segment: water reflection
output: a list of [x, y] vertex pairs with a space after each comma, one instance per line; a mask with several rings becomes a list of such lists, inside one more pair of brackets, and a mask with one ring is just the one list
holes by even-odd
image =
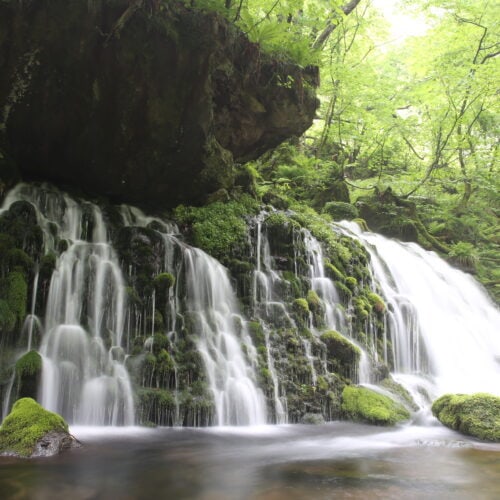
[[266, 426], [258, 428], [160, 429], [123, 428], [119, 429], [72, 428], [75, 434], [86, 446], [55, 459], [28, 461], [5, 459], [0, 460], [0, 491], [5, 499], [148, 499], [152, 498], [216, 500], [268, 500], [352, 498], [416, 499], [425, 498], [481, 499], [500, 498], [500, 445], [479, 443], [441, 427], [407, 427], [391, 430], [382, 430], [367, 426], [343, 423], [334, 423], [321, 426]]

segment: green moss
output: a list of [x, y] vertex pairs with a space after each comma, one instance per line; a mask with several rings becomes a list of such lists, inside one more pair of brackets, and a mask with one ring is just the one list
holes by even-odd
[[302, 284], [300, 279], [294, 272], [290, 271], [283, 271], [282, 275], [284, 280], [286, 280], [290, 285], [291, 293], [292, 297], [299, 298], [302, 294]]
[[323, 212], [327, 213], [332, 216], [336, 220], [351, 220], [358, 217], [359, 213], [356, 207], [348, 203], [339, 201], [334, 201], [332, 202], [327, 202], [323, 208]]
[[388, 377], [383, 379], [380, 383], [381, 386], [389, 390], [391, 393], [395, 395], [404, 403], [406, 407], [413, 411], [418, 411], [419, 408], [417, 404], [416, 404], [408, 390], [400, 384], [391, 378]]
[[341, 297], [344, 302], [348, 302], [351, 298], [352, 296], [352, 292], [344, 283], [337, 281], [334, 282], [335, 286]]
[[190, 236], [193, 244], [218, 259], [224, 261], [230, 256], [238, 255], [247, 244], [247, 225], [244, 217], [257, 210], [256, 202], [248, 196], [242, 196], [239, 201], [221, 202], [215, 202], [202, 207], [187, 207], [182, 205], [176, 208], [174, 215], [175, 219], [182, 225], [190, 226]]
[[315, 291], [310, 289], [307, 293], [307, 295], [306, 299], [310, 310], [315, 312], [321, 310], [321, 302], [319, 297]]
[[10, 332], [14, 329], [16, 322], [16, 317], [10, 309], [9, 304], [4, 300], [0, 300], [0, 333], [5, 333]]
[[341, 377], [351, 378], [356, 372], [361, 352], [359, 348], [354, 344], [338, 332], [331, 330], [322, 334], [320, 338], [325, 345], [327, 350], [327, 365], [330, 372], [338, 373]]
[[358, 285], [357, 279], [351, 276], [349, 276], [345, 278], [345, 285], [353, 292], [355, 291]]
[[35, 351], [30, 351], [21, 357], [15, 364], [16, 384], [16, 388], [15, 392], [16, 398], [22, 398], [27, 397], [36, 398], [38, 390], [39, 381], [42, 370], [42, 357]]
[[360, 228], [363, 231], [369, 231], [368, 225], [367, 224], [365, 220], [361, 218], [354, 218], [352, 221], [356, 223]]
[[17, 325], [20, 326], [25, 318], [27, 303], [27, 295], [28, 289], [25, 277], [22, 272], [14, 271], [7, 276], [5, 285], [6, 293], [6, 301], [16, 320]]
[[483, 440], [500, 442], [500, 397], [484, 393], [477, 393], [472, 395], [450, 394], [445, 395], [437, 399], [432, 406], [432, 413], [444, 425], [465, 434], [473, 436]]
[[313, 236], [326, 245], [327, 255], [329, 259], [336, 267], [340, 269], [349, 264], [352, 258], [351, 250], [344, 243], [344, 239], [333, 231], [332, 231], [330, 222], [319, 215], [312, 209], [300, 204], [295, 204], [291, 207], [294, 213], [291, 217], [295, 220], [302, 226], [310, 230]]
[[259, 347], [265, 344], [265, 337], [263, 329], [261, 324], [257, 321], [251, 321], [247, 323], [247, 324], [250, 335], [255, 345]]
[[343, 273], [338, 270], [329, 260], [330, 259], [325, 259], [324, 265], [327, 276], [332, 279], [335, 280], [343, 282], [345, 281], [345, 277]]
[[42, 281], [46, 280], [50, 280], [52, 274], [55, 269], [56, 265], [56, 256], [52, 253], [44, 255], [40, 261], [39, 274]]
[[368, 300], [373, 308], [377, 313], [384, 313], [386, 309], [386, 305], [382, 298], [377, 294], [373, 292], [369, 292], [366, 296]]
[[342, 405], [341, 407], [344, 417], [356, 421], [379, 425], [393, 425], [399, 422], [410, 418], [410, 413], [401, 405], [390, 398], [363, 387], [350, 386], [346, 386], [342, 393]]
[[293, 301], [292, 306], [295, 313], [301, 317], [307, 317], [309, 313], [309, 306], [307, 300], [304, 298], [298, 298]]
[[24, 355], [16, 362], [15, 369], [17, 376], [22, 377], [28, 375], [35, 375], [41, 371], [42, 367], [42, 359], [39, 353], [35, 351], [30, 351]]
[[155, 289], [160, 290], [167, 290], [175, 285], [175, 277], [170, 273], [161, 273], [154, 278], [153, 283]]
[[356, 297], [353, 301], [354, 309], [356, 317], [360, 320], [365, 320], [369, 317], [371, 310], [371, 305], [364, 298], [360, 297]]
[[4, 420], [0, 430], [0, 453], [6, 453], [13, 452], [27, 458], [33, 453], [34, 447], [39, 440], [49, 432], [68, 432], [68, 425], [61, 416], [46, 410], [34, 400], [30, 398], [24, 398], [17, 401], [14, 405], [11, 412]]

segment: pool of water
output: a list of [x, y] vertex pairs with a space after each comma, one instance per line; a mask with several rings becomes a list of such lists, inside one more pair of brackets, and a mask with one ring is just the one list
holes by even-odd
[[318, 426], [292, 425], [243, 428], [174, 429], [170, 428], [90, 428], [74, 427], [70, 430], [83, 444], [82, 448], [73, 450], [58, 457], [28, 461], [5, 458], [0, 459], [0, 498], [5, 499], [174, 499], [232, 500], [247, 499], [277, 500], [312, 499], [496, 499], [500, 498], [500, 444], [486, 444], [460, 435], [441, 426], [409, 426], [392, 429], [385, 429], [343, 422], [337, 422]]

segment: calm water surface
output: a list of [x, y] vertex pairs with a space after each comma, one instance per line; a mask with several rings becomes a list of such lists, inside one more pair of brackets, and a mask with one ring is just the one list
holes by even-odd
[[55, 458], [30, 461], [0, 458], [0, 499], [172, 499], [235, 500], [244, 499], [275, 500], [316, 499], [500, 499], [500, 445], [479, 443], [439, 426], [423, 427], [412, 426], [389, 430], [348, 423], [332, 423], [320, 426], [267, 426], [255, 428], [212, 428], [208, 429], [72, 428], [72, 433], [84, 443], [83, 447]]

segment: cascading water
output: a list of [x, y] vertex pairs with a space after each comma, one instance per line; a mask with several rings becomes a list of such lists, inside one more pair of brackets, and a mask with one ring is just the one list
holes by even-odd
[[[19, 200], [27, 201], [35, 207], [39, 226], [43, 229], [45, 252], [56, 252], [61, 240], [66, 247], [57, 259], [48, 294], [41, 343], [39, 349], [43, 362], [39, 400], [45, 407], [61, 414], [72, 423], [98, 425], [134, 424], [134, 405], [132, 387], [125, 363], [132, 340], [146, 328], [147, 320], [138, 314], [134, 325], [130, 325], [131, 315], [127, 308], [125, 281], [115, 252], [108, 239], [108, 231], [99, 207], [87, 202], [78, 203], [68, 196], [53, 189], [20, 185], [6, 197], [3, 211]], [[205, 365], [206, 373], [215, 404], [215, 422], [219, 425], [253, 425], [266, 423], [265, 401], [262, 392], [256, 387], [254, 369], [256, 353], [246, 329], [246, 322], [239, 312], [226, 270], [215, 260], [200, 250], [190, 247], [177, 239], [177, 226], [145, 215], [137, 208], [122, 206], [121, 213], [125, 224], [145, 227], [159, 234], [165, 246], [163, 269], [174, 273], [184, 285], [183, 294], [169, 292], [167, 300], [169, 337], [177, 337], [178, 316], [190, 315], [192, 334]], [[176, 364], [173, 360], [176, 411], [171, 423], [179, 423], [179, 410]], [[154, 321], [151, 320], [150, 351], [154, 341]], [[151, 318], [155, 317], [155, 294], [153, 290]], [[182, 258], [175, 263], [174, 255], [178, 251]], [[245, 358], [240, 342], [247, 348]], [[28, 343], [31, 347], [31, 334]]]
[[[2, 208], [6, 209], [17, 200], [28, 201], [35, 207], [39, 226], [43, 229], [45, 252], [54, 252], [56, 247], [55, 233], [68, 247], [57, 259], [49, 289], [40, 352], [43, 362], [39, 399], [46, 408], [59, 413], [72, 423], [99, 425], [121, 424], [130, 425], [134, 423], [134, 410], [132, 390], [127, 371], [124, 366], [124, 353], [121, 345], [126, 304], [123, 280], [116, 255], [106, 238], [106, 231], [100, 210], [97, 206], [87, 203], [80, 205], [68, 196], [51, 189], [37, 188], [20, 184], [7, 198]], [[27, 343], [31, 349], [31, 335]], [[37, 284], [35, 278], [34, 297]]]
[[245, 323], [243, 317], [238, 314], [235, 298], [225, 270], [217, 261], [198, 249], [185, 249], [188, 298], [187, 302], [188, 310], [195, 315], [195, 330], [199, 337], [197, 344], [204, 361], [210, 386], [214, 395], [218, 425], [253, 425], [266, 423], [265, 406], [263, 396], [254, 384], [250, 366], [246, 363], [238, 338], [235, 334], [238, 328], [243, 328]]
[[318, 240], [312, 236], [308, 230], [303, 230], [303, 238], [308, 266], [312, 290], [316, 292], [323, 306], [323, 323], [327, 330], [336, 330], [347, 338], [360, 349], [360, 360], [357, 369], [357, 377], [354, 377], [358, 383], [370, 383], [370, 364], [368, 356], [364, 349], [353, 339], [349, 329], [349, 325], [344, 311], [341, 307], [341, 300], [332, 280], [326, 276], [324, 268], [324, 259], [323, 250]]
[[[14, 360], [35, 347], [43, 359], [39, 399], [44, 406], [60, 413], [72, 423], [110, 425], [151, 422], [163, 425], [252, 425], [266, 423], [266, 399], [258, 383], [266, 390], [271, 422], [299, 421], [305, 413], [337, 418], [334, 391], [340, 377], [346, 382], [367, 384], [387, 376], [380, 361], [394, 368], [394, 378], [409, 389], [418, 405], [425, 408], [433, 397], [445, 392], [499, 392], [499, 312], [473, 279], [415, 245], [394, 242], [347, 224], [332, 230], [343, 233], [335, 244], [351, 249], [356, 260], [341, 261], [342, 273], [332, 265], [337, 247], [325, 247], [306, 229], [286, 224], [288, 215], [280, 212], [263, 212], [254, 219], [249, 236], [253, 274], [245, 276], [246, 295], [241, 309], [226, 269], [215, 259], [183, 242], [175, 224], [145, 215], [135, 207], [101, 208], [87, 201], [78, 202], [52, 188], [21, 185], [8, 194], [0, 214], [19, 200], [35, 207], [37, 222], [43, 233], [43, 253], [55, 255], [55, 268], [49, 281], [36, 264], [31, 270], [31, 307], [17, 341]], [[11, 378], [2, 380], [3, 414], [7, 413], [17, 383], [14, 370]], [[359, 354], [341, 359], [334, 349], [357, 350], [347, 340], [359, 348]], [[366, 255], [357, 241], [371, 254], [371, 276], [366, 267]], [[383, 295], [387, 306], [376, 307], [377, 293]], [[155, 281], [163, 277], [169, 284], [163, 288]]]
[[[171, 272], [177, 276], [177, 283], [184, 283], [184, 296], [180, 297], [178, 292], [167, 297], [169, 314], [171, 321], [169, 331], [175, 336], [176, 320], [177, 316], [189, 316], [191, 322], [190, 327], [197, 340], [196, 344], [203, 360], [210, 389], [213, 395], [215, 406], [215, 424], [220, 425], [257, 425], [266, 423], [265, 400], [261, 390], [256, 387], [254, 369], [256, 356], [255, 349], [246, 330], [246, 323], [237, 306], [235, 294], [231, 286], [226, 269], [217, 261], [201, 250], [188, 246], [177, 238], [178, 230], [176, 226], [145, 215], [139, 210], [128, 208], [126, 222], [142, 227], [153, 226], [163, 239], [164, 247], [163, 271]], [[178, 251], [181, 256], [176, 265], [175, 255]], [[248, 362], [243, 352], [241, 344], [245, 346]]]
[[280, 276], [274, 269], [270, 252], [269, 242], [262, 227], [262, 221], [268, 213], [264, 212], [255, 220], [256, 242], [255, 254], [256, 260], [256, 266], [253, 276], [253, 307], [255, 316], [260, 319], [264, 333], [266, 352], [266, 359], [272, 386], [275, 419], [278, 424], [287, 423], [288, 415], [286, 407], [287, 403], [286, 396], [283, 389], [280, 385], [275, 366], [275, 362], [270, 337], [270, 329], [269, 324], [280, 322], [293, 325], [293, 321], [287, 313], [285, 305], [275, 295], [275, 287], [282, 281]]
[[374, 275], [380, 284], [388, 306], [388, 334], [391, 341], [395, 378], [417, 394], [416, 386], [433, 392], [431, 397], [446, 393], [463, 393], [486, 392], [500, 395], [500, 313], [478, 283], [470, 276], [452, 267], [434, 253], [426, 251], [414, 243], [402, 243], [373, 233], [362, 232], [355, 223], [343, 223], [343, 227], [362, 242], [370, 253]]

